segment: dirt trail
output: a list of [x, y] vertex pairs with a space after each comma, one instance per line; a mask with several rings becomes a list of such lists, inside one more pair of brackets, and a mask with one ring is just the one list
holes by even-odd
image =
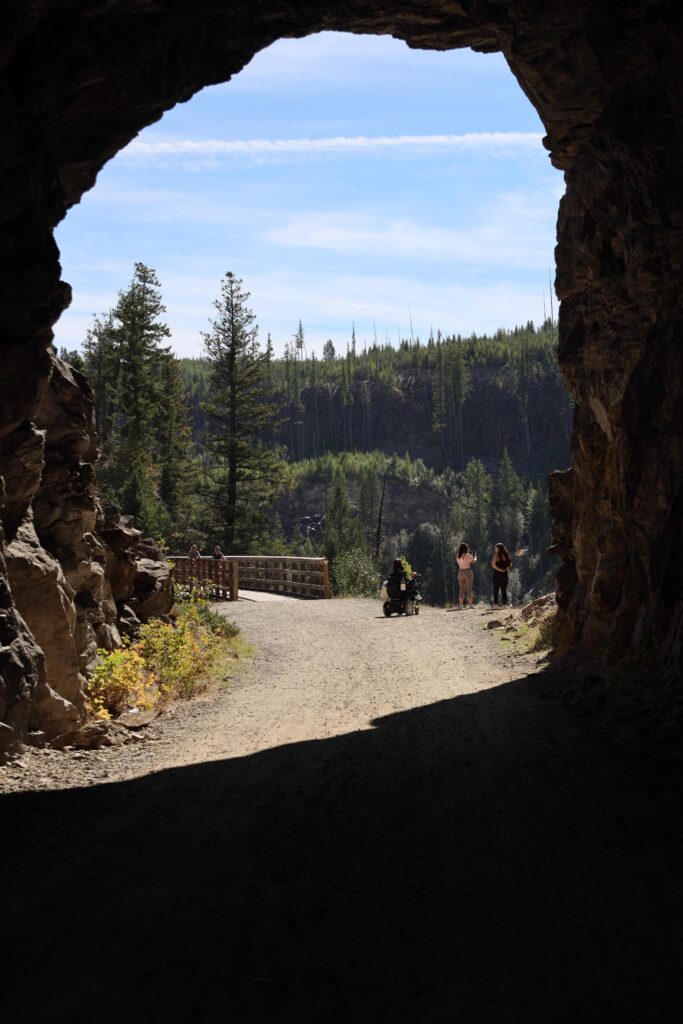
[[0, 769], [4, 791], [29, 791], [80, 786], [128, 779], [169, 768], [225, 758], [243, 756], [280, 745], [335, 736], [372, 727], [374, 718], [427, 705], [514, 679], [536, 669], [537, 657], [517, 658], [505, 649], [504, 632], [491, 633], [484, 628], [490, 619], [519, 621], [519, 613], [509, 609], [437, 610], [425, 608], [415, 619], [384, 618], [378, 601], [301, 602], [293, 598], [260, 595], [255, 599], [215, 607], [239, 624], [258, 647], [254, 663], [244, 667], [228, 692], [211, 695], [187, 704], [179, 704], [151, 728], [152, 743], [142, 743], [139, 747], [63, 754], [49, 751], [29, 751], [14, 768]]
[[680, 975], [681, 842], [678, 834], [675, 780], [619, 758], [559, 697], [550, 672], [508, 652], [501, 633], [484, 628], [492, 613], [429, 610], [412, 619], [383, 619], [378, 601], [299, 602], [285, 599], [266, 603], [241, 602], [228, 610], [259, 647], [253, 663], [228, 691], [181, 707], [155, 725], [150, 743], [80, 756], [30, 754], [24, 768], [5, 774], [14, 793], [0, 800], [3, 834], [11, 837], [11, 863], [5, 867], [4, 933], [13, 939], [4, 1004], [9, 1021], [213, 1021], [409, 1022], [674, 1021], [683, 1009]]

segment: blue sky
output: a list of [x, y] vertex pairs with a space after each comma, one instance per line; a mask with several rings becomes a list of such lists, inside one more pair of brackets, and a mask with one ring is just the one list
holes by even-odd
[[57, 229], [64, 279], [73, 285], [74, 301], [55, 328], [57, 346], [78, 347], [94, 314], [107, 311], [130, 281], [136, 260], [154, 267], [159, 278], [177, 354], [202, 355], [201, 331], [207, 328], [222, 277], [229, 269], [243, 279], [264, 340], [269, 331], [279, 354], [302, 320], [308, 349], [319, 351], [328, 337], [344, 349], [354, 322], [359, 343], [390, 340], [415, 334], [489, 332], [542, 317], [553, 253], [558, 202], [564, 186], [541, 144], [543, 126], [500, 55], [480, 55], [466, 49], [444, 53], [412, 50], [392, 38], [326, 33], [300, 40], [282, 40], [261, 53], [231, 82], [205, 90], [146, 130], [102, 170], [95, 186]]

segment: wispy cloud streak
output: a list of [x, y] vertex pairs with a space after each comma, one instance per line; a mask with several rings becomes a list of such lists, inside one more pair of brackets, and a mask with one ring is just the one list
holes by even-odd
[[500, 155], [505, 155], [527, 151], [537, 151], [541, 143], [542, 133], [530, 132], [470, 132], [456, 135], [345, 136], [338, 136], [323, 138], [299, 138], [285, 139], [133, 141], [123, 152], [123, 156], [130, 159], [196, 158], [201, 159], [227, 157], [280, 157], [288, 155], [398, 152], [427, 153], [437, 150], [484, 151]]

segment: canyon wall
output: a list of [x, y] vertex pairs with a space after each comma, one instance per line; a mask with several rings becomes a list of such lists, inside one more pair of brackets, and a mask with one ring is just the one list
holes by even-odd
[[226, 81], [264, 47], [282, 36], [302, 36], [325, 29], [396, 35], [415, 47], [442, 49], [466, 46], [502, 53], [545, 124], [551, 159], [565, 172], [567, 187], [558, 220], [557, 283], [560, 307], [560, 360], [567, 385], [577, 404], [570, 471], [551, 479], [556, 549], [561, 558], [557, 598], [576, 645], [590, 650], [639, 648], [661, 662], [665, 676], [681, 676], [682, 574], [676, 554], [681, 539], [683, 468], [680, 275], [682, 250], [683, 34], [679, 4], [641, 0], [611, 6], [566, 0], [379, 0], [273, 0], [255, 5], [245, 0], [179, 0], [161, 5], [142, 0], [34, 0], [30, 5], [11, 1], [0, 11], [0, 310], [0, 463], [2, 514], [0, 563], [0, 742], [9, 750], [32, 728], [49, 734], [69, 726], [82, 712], [82, 683], [97, 642], [116, 639], [105, 548], [98, 535], [92, 471], [96, 453], [89, 390], [84, 380], [54, 357], [51, 327], [71, 298], [63, 281], [52, 230], [93, 183], [101, 167], [145, 126], [206, 85]]

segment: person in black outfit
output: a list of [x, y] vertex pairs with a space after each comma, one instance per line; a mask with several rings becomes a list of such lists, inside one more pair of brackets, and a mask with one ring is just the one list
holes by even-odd
[[499, 593], [501, 594], [502, 604], [506, 606], [508, 603], [507, 594], [507, 590], [509, 578], [508, 574], [512, 564], [512, 560], [509, 552], [505, 545], [501, 543], [496, 543], [494, 553], [491, 562], [493, 573], [493, 604], [497, 606]]
[[[390, 598], [398, 598], [405, 595], [407, 587], [408, 579], [403, 563], [400, 559], [395, 559], [392, 570], [387, 581], [387, 590]], [[401, 590], [401, 584], [405, 584], [404, 590]]]

